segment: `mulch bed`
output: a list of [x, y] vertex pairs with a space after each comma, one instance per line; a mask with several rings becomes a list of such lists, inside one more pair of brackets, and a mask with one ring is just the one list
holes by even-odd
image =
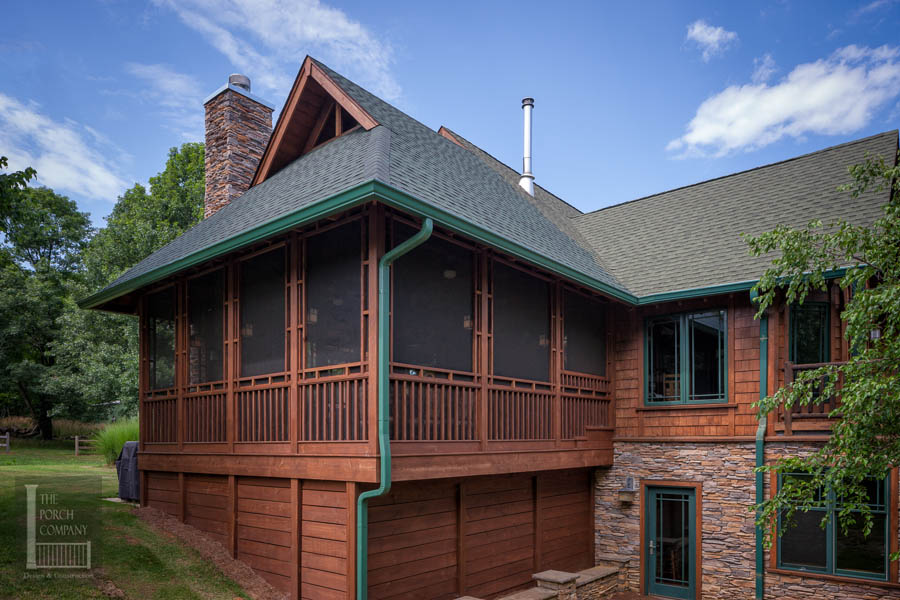
[[273, 587], [244, 563], [231, 557], [225, 547], [208, 537], [201, 531], [157, 509], [147, 507], [135, 508], [134, 513], [158, 533], [167, 537], [173, 537], [195, 550], [206, 560], [212, 563], [225, 575], [234, 581], [254, 600], [287, 600], [288, 596]]

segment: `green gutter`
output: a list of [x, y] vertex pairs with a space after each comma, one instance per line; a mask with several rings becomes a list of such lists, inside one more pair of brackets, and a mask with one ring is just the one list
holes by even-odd
[[389, 429], [389, 368], [390, 346], [390, 267], [394, 261], [423, 243], [431, 236], [433, 229], [433, 220], [426, 217], [420, 231], [388, 252], [380, 259], [378, 268], [377, 395], [379, 456], [380, 460], [380, 483], [378, 488], [360, 493], [357, 503], [356, 568], [356, 600], [366, 600], [368, 588], [367, 579], [368, 521], [367, 504], [369, 499], [383, 495], [389, 492], [391, 485], [391, 453]]
[[[768, 368], [768, 314], [766, 311], [760, 318], [760, 324], [759, 391], [760, 401], [767, 396]], [[756, 600], [764, 600], [764, 563], [763, 528], [757, 524], [755, 528], [756, 540], [756, 563], [755, 594]], [[767, 423], [767, 416], [762, 414], [759, 418], [759, 423], [756, 435], [756, 465], [757, 469], [765, 464], [764, 446]], [[757, 470], [755, 474], [756, 496], [756, 505], [764, 502], [764, 474]], [[756, 292], [751, 292], [751, 302], [755, 303], [758, 298]]]

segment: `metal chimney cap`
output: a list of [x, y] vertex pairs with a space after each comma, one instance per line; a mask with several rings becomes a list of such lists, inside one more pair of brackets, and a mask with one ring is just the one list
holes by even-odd
[[229, 85], [233, 85], [241, 88], [249, 92], [251, 91], [251, 84], [250, 79], [246, 76], [242, 74], [231, 74], [228, 79]]
[[522, 107], [529, 106], [534, 106], [534, 99], [529, 97], [527, 97], [522, 99]]

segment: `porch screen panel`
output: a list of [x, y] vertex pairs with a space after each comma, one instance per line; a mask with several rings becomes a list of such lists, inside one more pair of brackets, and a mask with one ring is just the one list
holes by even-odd
[[285, 371], [285, 252], [283, 247], [247, 260], [241, 264], [240, 287], [241, 376], [252, 376]]
[[606, 311], [605, 305], [579, 294], [566, 291], [564, 295], [564, 336], [565, 366], [566, 370], [602, 376], [606, 375], [607, 350]]
[[501, 263], [494, 263], [493, 321], [494, 325], [494, 375], [541, 381], [549, 381], [550, 335], [549, 312], [549, 283]]
[[306, 319], [306, 367], [317, 367], [361, 361], [361, 226], [358, 220], [311, 237], [307, 242], [306, 285], [307, 300]]
[[171, 287], [147, 297], [148, 363], [149, 388], [155, 390], [175, 387], [175, 287]]
[[[450, 242], [437, 238], [432, 238], [397, 261], [394, 267], [393, 328], [393, 360], [402, 363], [463, 371], [472, 371], [473, 299], [472, 267], [473, 257], [470, 251]], [[416, 231], [406, 226], [397, 226], [397, 241], [407, 240]]]
[[189, 361], [189, 383], [194, 384], [223, 380], [223, 358], [224, 278], [222, 270], [218, 270], [188, 281]]

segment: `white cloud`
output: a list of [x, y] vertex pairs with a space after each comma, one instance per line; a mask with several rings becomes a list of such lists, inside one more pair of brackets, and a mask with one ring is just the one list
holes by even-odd
[[885, 46], [873, 49], [851, 45], [837, 50], [828, 58], [796, 66], [786, 77], [774, 84], [758, 83], [729, 87], [704, 101], [687, 127], [686, 133], [668, 144], [667, 150], [678, 152], [680, 156], [703, 155], [723, 156], [734, 151], [759, 149], [786, 136], [799, 138], [807, 134], [847, 134], [859, 130], [870, 122], [877, 110], [900, 94], [900, 48]]
[[734, 32], [725, 30], [723, 27], [715, 27], [702, 20], [698, 20], [688, 25], [687, 31], [687, 39], [696, 42], [702, 51], [702, 57], [704, 61], [708, 62], [712, 57], [722, 53], [731, 45], [738, 40], [738, 35]]
[[393, 51], [389, 44], [379, 39], [361, 24], [352, 20], [341, 10], [325, 5], [318, 0], [228, 0], [221, 2], [210, 0], [154, 0], [174, 10], [185, 24], [199, 32], [209, 43], [225, 55], [234, 66], [249, 76], [253, 83], [278, 98], [286, 96], [301, 61], [305, 54], [315, 55], [336, 69], [346, 71], [347, 75], [372, 88], [373, 92], [393, 101], [400, 96], [401, 90], [392, 73]]
[[767, 53], [763, 57], [754, 59], [754, 70], [752, 76], [752, 81], [755, 83], [762, 83], [768, 81], [777, 70], [776, 64], [771, 54]]
[[164, 64], [127, 63], [125, 67], [127, 72], [143, 81], [148, 87], [145, 93], [137, 97], [142, 100], [148, 100], [158, 106], [164, 118], [168, 120], [174, 130], [187, 140], [197, 141], [203, 139], [204, 131], [202, 103], [203, 94], [199, 83], [191, 76], [177, 72]]
[[62, 122], [55, 121], [39, 112], [39, 106], [35, 104], [25, 104], [10, 96], [0, 93], [0, 155], [8, 156], [11, 170], [17, 170], [30, 166], [37, 170], [37, 183], [53, 188], [56, 192], [77, 194], [86, 197], [103, 199], [113, 202], [128, 184], [118, 173], [113, 163], [100, 152], [96, 145], [107, 145], [111, 143], [97, 131], [69, 119]]

